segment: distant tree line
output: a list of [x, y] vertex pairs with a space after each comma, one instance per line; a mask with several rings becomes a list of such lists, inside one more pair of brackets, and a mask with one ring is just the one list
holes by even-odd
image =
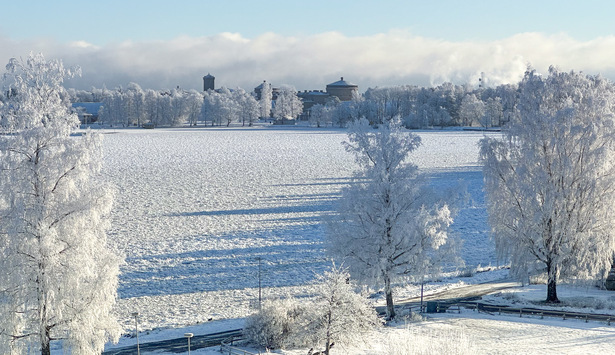
[[449, 82], [435, 87], [421, 87], [409, 85], [368, 89], [362, 96], [357, 95], [353, 101], [341, 103], [333, 102], [312, 107], [309, 119], [313, 126], [336, 126], [343, 127], [362, 117], [366, 118], [371, 124], [381, 124], [389, 121], [395, 117], [400, 117], [407, 128], [421, 128], [459, 126], [499, 127], [508, 122], [514, 113], [518, 97], [517, 85], [502, 85], [495, 88], [473, 89], [468, 86], [453, 85]]
[[288, 86], [281, 89], [276, 102], [272, 104], [271, 86], [267, 86], [262, 92], [261, 99], [257, 100], [255, 94], [240, 88], [231, 90], [227, 88], [202, 92], [194, 90], [183, 90], [179, 88], [168, 90], [143, 90], [137, 83], [130, 83], [126, 88], [120, 87], [112, 90], [94, 88], [90, 91], [68, 90], [72, 102], [99, 102], [103, 104], [99, 113], [98, 124], [124, 127], [151, 124], [155, 126], [181, 126], [187, 124], [195, 126], [199, 123], [204, 125], [219, 126], [228, 126], [239, 123], [243, 126], [250, 126], [256, 121], [263, 118], [288, 119], [295, 119], [303, 112], [303, 105], [297, 96], [296, 90]]
[[101, 124], [120, 126], [139, 126], [148, 123], [158, 126], [204, 125], [223, 126], [238, 125], [249, 126], [260, 119], [307, 119], [314, 127], [346, 127], [349, 123], [365, 117], [371, 124], [381, 124], [399, 116], [405, 127], [414, 129], [423, 128], [459, 126], [499, 127], [509, 122], [515, 112], [518, 101], [518, 84], [508, 84], [490, 88], [473, 88], [467, 85], [457, 85], [446, 83], [433, 87], [422, 87], [409, 85], [369, 88], [363, 95], [356, 95], [352, 101], [342, 102], [333, 98], [325, 104], [316, 104], [303, 113], [303, 104], [292, 87], [283, 87], [276, 100], [272, 100], [270, 84], [263, 88], [259, 101], [254, 93], [240, 88], [231, 90], [226, 88], [204, 92], [177, 88], [170, 90], [143, 90], [137, 83], [131, 83], [125, 88], [119, 87], [115, 89], [68, 90], [72, 102], [103, 102], [99, 120]]

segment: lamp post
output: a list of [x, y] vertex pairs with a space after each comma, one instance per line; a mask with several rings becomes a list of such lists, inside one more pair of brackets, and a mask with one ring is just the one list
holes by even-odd
[[422, 276], [421, 284], [421, 288], [420, 305], [420, 313], [423, 313], [424, 309], [423, 308], [423, 299], [424, 293], [423, 295], [424, 287], [424, 276]]
[[131, 314], [135, 319], [135, 329], [137, 345], [137, 355], [140, 355], [139, 336], [138, 327], [138, 317], [139, 313], [138, 312], [134, 312]]
[[188, 355], [190, 355], [190, 338], [193, 337], [193, 333], [185, 333], [184, 335], [188, 340]]
[[261, 290], [261, 262], [262, 258], [260, 257], [255, 258], [258, 260], [258, 279], [259, 297], [259, 311], [261, 308], [262, 293]]

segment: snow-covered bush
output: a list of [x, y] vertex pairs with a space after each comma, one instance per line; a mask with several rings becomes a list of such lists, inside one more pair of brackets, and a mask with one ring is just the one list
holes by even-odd
[[317, 291], [317, 295], [305, 314], [305, 337], [316, 349], [320, 345], [324, 347], [323, 353], [328, 355], [332, 344], [336, 343], [344, 345], [361, 341], [366, 334], [380, 323], [374, 308], [367, 303], [367, 298], [360, 294], [355, 292], [356, 286], [350, 279], [349, 271], [334, 266], [333, 270], [326, 272], [318, 277], [320, 284]]
[[277, 299], [265, 300], [258, 312], [247, 319], [244, 331], [244, 335], [248, 341], [268, 349], [276, 349], [296, 346], [301, 322], [306, 310], [306, 306], [295, 299], [291, 297]]
[[298, 299], [290, 297], [265, 301], [258, 313], [248, 318], [244, 332], [244, 336], [251, 342], [269, 349], [289, 348], [309, 345], [315, 348], [324, 347], [323, 354], [329, 354], [329, 350], [334, 343], [345, 344], [361, 341], [362, 337], [380, 323], [374, 308], [369, 305], [365, 296], [355, 292], [356, 285], [350, 281], [350, 275], [346, 270], [334, 267], [332, 271], [318, 277], [320, 282], [315, 286], [316, 294], [313, 299]]

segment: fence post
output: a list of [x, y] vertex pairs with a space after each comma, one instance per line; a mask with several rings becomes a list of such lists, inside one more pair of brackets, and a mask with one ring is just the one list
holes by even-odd
[[520, 313], [520, 319], [522, 316], [522, 308], [519, 309]]
[[566, 314], [564, 311], [563, 316], [563, 320], [566, 320]]

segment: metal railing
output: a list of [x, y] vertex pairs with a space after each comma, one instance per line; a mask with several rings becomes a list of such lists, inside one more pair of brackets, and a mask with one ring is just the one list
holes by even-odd
[[515, 308], [503, 305], [495, 305], [471, 301], [459, 301], [457, 302], [436, 302], [434, 313], [446, 312], [449, 310], [454, 310], [460, 313], [460, 307], [471, 309], [480, 312], [491, 314], [514, 314], [520, 317], [527, 316], [540, 317], [541, 320], [545, 317], [553, 317], [562, 318], [563, 320], [572, 319], [582, 320], [586, 322], [593, 321], [604, 322], [609, 326], [615, 319], [615, 315], [603, 314], [587, 313], [541, 309], [524, 307], [520, 308]]
[[231, 336], [221, 342], [220, 349], [221, 354], [234, 355], [260, 355], [260, 352], [256, 353], [251, 352], [234, 346], [233, 345], [234, 342], [242, 340], [244, 338], [241, 336]]

